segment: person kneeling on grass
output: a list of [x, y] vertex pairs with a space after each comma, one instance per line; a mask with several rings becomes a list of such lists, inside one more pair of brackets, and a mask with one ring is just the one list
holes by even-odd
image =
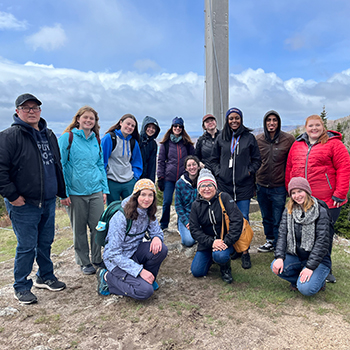
[[[136, 182], [131, 196], [130, 196], [123, 201], [123, 206], [124, 212], [118, 211], [110, 220], [103, 257], [104, 262], [108, 270], [102, 268], [98, 269], [97, 274], [98, 285], [97, 290], [100, 295], [107, 295], [112, 294], [129, 296], [135, 299], [142, 300], [149, 298], [158, 287], [156, 280], [157, 275], [161, 264], [167, 255], [168, 250], [163, 241], [163, 233], [155, 216], [157, 208], [156, 193], [156, 189], [154, 183], [148, 179], [142, 179]], [[151, 241], [143, 242], [146, 231], [150, 235]], [[127, 229], [127, 219], [132, 220], [132, 225], [129, 231]]]
[[300, 177], [293, 177], [289, 183], [288, 187], [288, 191], [290, 198], [283, 213], [279, 229], [279, 233], [275, 253], [275, 259], [271, 265], [271, 269], [275, 274], [291, 283], [290, 289], [294, 291], [299, 290], [303, 295], [310, 296], [315, 294], [320, 290], [325, 290], [326, 277], [330, 271], [331, 263], [329, 251], [330, 251], [330, 230], [332, 226], [332, 220], [327, 205], [323, 202], [311, 196], [311, 189], [307, 179]]
[[192, 205], [190, 216], [190, 231], [192, 236], [198, 243], [198, 247], [191, 266], [191, 271], [194, 277], [201, 277], [206, 276], [213, 261], [219, 265], [222, 279], [229, 284], [233, 281], [231, 270], [231, 256], [235, 251], [233, 246], [239, 239], [241, 235], [243, 226], [243, 216], [236, 204], [229, 194], [222, 192], [220, 195], [225, 208], [229, 217], [229, 228], [228, 232], [224, 231], [223, 240], [221, 237], [223, 214], [219, 199], [216, 180], [210, 171], [203, 168], [200, 172], [197, 183], [197, 187], [199, 195]]

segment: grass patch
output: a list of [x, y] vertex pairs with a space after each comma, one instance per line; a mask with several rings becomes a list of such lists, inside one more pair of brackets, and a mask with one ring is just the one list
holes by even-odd
[[6, 261], [12, 258], [14, 258], [16, 250], [17, 240], [15, 235], [13, 231], [12, 232], [12, 227], [8, 227], [5, 229], [0, 229], [0, 262]]

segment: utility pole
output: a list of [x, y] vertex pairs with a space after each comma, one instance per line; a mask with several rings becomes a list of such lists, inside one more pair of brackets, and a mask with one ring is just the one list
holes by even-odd
[[211, 113], [217, 118], [218, 129], [222, 129], [225, 121], [225, 114], [228, 109], [229, 95], [229, 69], [228, 60], [229, 56], [228, 51], [229, 46], [228, 35], [228, 0], [205, 0], [205, 38], [206, 60], [206, 113]]

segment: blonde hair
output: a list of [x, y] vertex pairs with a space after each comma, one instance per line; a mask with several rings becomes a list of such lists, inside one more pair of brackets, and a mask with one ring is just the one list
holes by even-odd
[[316, 120], [320, 121], [323, 127], [323, 131], [318, 140], [321, 144], [325, 144], [328, 141], [329, 137], [327, 133], [327, 131], [324, 125], [324, 123], [322, 119], [319, 115], [312, 115], [308, 117], [307, 116], [305, 123], [305, 127], [306, 127], [309, 121], [312, 120]]
[[[311, 196], [306, 192], [304, 191], [306, 193], [306, 197], [304, 203], [302, 204], [302, 208], [304, 212], [307, 212], [315, 203]], [[288, 211], [289, 214], [291, 214], [294, 208], [299, 205], [292, 199], [292, 195], [286, 205], [286, 207]]]
[[82, 106], [77, 112], [74, 116], [71, 123], [66, 128], [63, 133], [68, 132], [75, 128], [79, 128], [78, 118], [79, 118], [86, 112], [91, 112], [94, 114], [95, 118], [95, 124], [92, 130], [98, 138], [100, 129], [99, 120], [98, 114], [96, 110], [89, 106]]

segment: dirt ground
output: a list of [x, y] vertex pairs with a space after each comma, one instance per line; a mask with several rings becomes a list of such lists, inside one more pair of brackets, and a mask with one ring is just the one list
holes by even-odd
[[[22, 306], [13, 298], [13, 259], [0, 264], [1, 287], [0, 292], [0, 349], [32, 349], [39, 350], [72, 349], [209, 349], [350, 349], [350, 325], [340, 314], [331, 312], [321, 315], [304, 303], [303, 298], [294, 298], [289, 302], [261, 307], [249, 303], [243, 299], [225, 298], [226, 285], [220, 280], [218, 267], [214, 267], [206, 278], [194, 279], [189, 272], [194, 251], [182, 248], [178, 233], [174, 232], [166, 235], [166, 242], [169, 247], [169, 255], [161, 267], [157, 280], [161, 288], [146, 302], [138, 302], [128, 298], [114, 296], [102, 297], [96, 293], [96, 276], [83, 276], [74, 260], [74, 250], [70, 248], [58, 256], [53, 256], [56, 275], [67, 284], [67, 289], [57, 293], [32, 288], [38, 299], [38, 304]], [[260, 223], [253, 223], [255, 235], [252, 245], [251, 253], [253, 265], [257, 247], [264, 241]], [[241, 268], [237, 260], [232, 265], [234, 274], [235, 269]], [[231, 287], [244, 289], [244, 285], [238, 285], [234, 282]], [[173, 216], [170, 228], [175, 228], [175, 220]], [[329, 305], [318, 305], [322, 307], [329, 308]]]

